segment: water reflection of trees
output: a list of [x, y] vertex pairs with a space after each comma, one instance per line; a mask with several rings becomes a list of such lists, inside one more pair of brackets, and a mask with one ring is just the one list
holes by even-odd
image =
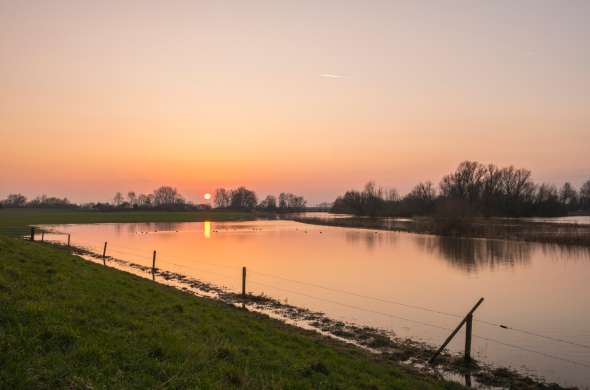
[[500, 266], [504, 266], [527, 265], [530, 261], [533, 248], [536, 244], [521, 241], [499, 240], [473, 239], [438, 236], [415, 236], [415, 241], [418, 246], [430, 253], [433, 253], [445, 259], [452, 265], [468, 272], [474, 272], [482, 268], [486, 268], [493, 269]]
[[572, 261], [578, 260], [585, 261], [590, 261], [590, 247], [582, 246], [567, 245], [549, 244], [540, 245], [542, 253], [546, 256], [551, 258], [555, 260]]
[[379, 232], [371, 231], [365, 230], [367, 231], [345, 231], [345, 238], [347, 242], [353, 245], [357, 245], [362, 242], [364, 243], [367, 249], [371, 250], [378, 246], [385, 244], [392, 244], [396, 242], [398, 238], [397, 234], [389, 232]]
[[513, 267], [517, 265], [525, 266], [529, 264], [535, 252], [542, 254], [544, 258], [567, 261], [583, 260], [590, 261], [590, 247], [572, 246], [544, 243], [534, 243], [521, 241], [460, 238], [439, 236], [414, 236], [415, 241], [419, 247], [426, 251], [442, 257], [452, 265], [468, 272], [475, 272], [483, 268], [492, 269], [499, 267]]

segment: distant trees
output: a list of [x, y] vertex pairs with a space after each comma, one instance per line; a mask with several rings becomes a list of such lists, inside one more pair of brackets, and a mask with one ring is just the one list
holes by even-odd
[[114, 196], [113, 198], [113, 202], [115, 206], [118, 206], [122, 204], [124, 200], [123, 196], [121, 192], [117, 192]]
[[258, 209], [268, 211], [290, 212], [295, 211], [299, 211], [305, 209], [307, 203], [305, 199], [301, 196], [295, 195], [296, 194], [281, 192], [278, 198], [278, 203], [276, 197], [272, 195], [268, 195], [257, 207]]
[[19, 193], [20, 194], [9, 194], [6, 199], [2, 202], [4, 206], [9, 207], [24, 207], [27, 201], [27, 198], [23, 195]]
[[[280, 193], [278, 203], [276, 197], [272, 195], [268, 195], [259, 203], [255, 192], [242, 186], [234, 189], [219, 188], [215, 190], [213, 197], [213, 203], [216, 208], [224, 209], [223, 208], [239, 210], [252, 210], [256, 209], [270, 211], [293, 211], [305, 209], [306, 203], [304, 197], [289, 193]], [[138, 194], [132, 190], [127, 193], [127, 202], [123, 197], [121, 192], [117, 192], [113, 198], [113, 205], [105, 204], [97, 204], [98, 208], [102, 209], [117, 208], [115, 209], [136, 208], [144, 209], [149, 208], [172, 209], [201, 209], [210, 208], [210, 205], [195, 205], [189, 202], [186, 202], [177, 189], [169, 186], [161, 186], [155, 190], [150, 194]]]
[[256, 195], [253, 191], [249, 190], [244, 187], [240, 187], [230, 192], [230, 208], [234, 209], [247, 210], [252, 210], [256, 207], [257, 203], [257, 199]]
[[473, 161], [463, 161], [455, 170], [442, 178], [438, 187], [438, 194], [432, 182], [419, 183], [403, 198], [391, 197], [388, 192], [376, 188], [375, 184], [370, 181], [362, 192], [352, 190], [337, 198], [332, 208], [334, 212], [345, 212], [360, 215], [384, 215], [397, 216], [430, 215], [437, 214], [442, 215], [459, 214], [463, 216], [507, 216], [511, 217], [528, 216], [552, 216], [565, 215], [571, 212], [590, 212], [590, 180], [583, 184], [579, 192], [569, 183], [565, 183], [558, 191], [555, 186], [547, 184], [536, 185], [532, 180], [530, 171], [512, 166], [501, 168], [491, 164], [486, 165]]
[[535, 195], [534, 202], [533, 200], [535, 210], [537, 215], [550, 216], [556, 216], [562, 214], [562, 206], [559, 201], [559, 198], [557, 189], [554, 185], [543, 183], [538, 186]]
[[214, 204], [216, 208], [226, 208], [242, 210], [251, 210], [255, 209], [269, 211], [292, 211], [303, 210], [306, 206], [306, 200], [301, 196], [286, 192], [280, 193], [278, 199], [273, 195], [268, 195], [258, 204], [256, 193], [244, 187], [239, 187], [232, 190], [228, 190], [223, 188], [219, 188], [215, 191], [214, 198]]
[[430, 181], [418, 183], [403, 199], [403, 204], [400, 208], [407, 210], [407, 213], [414, 215], [418, 215], [431, 214], [434, 210], [435, 203], [437, 194], [436, 195], [436, 190]]
[[20, 194], [9, 194], [5, 200], [0, 201], [0, 205], [9, 208], [19, 208], [23, 207], [32, 208], [70, 208], [77, 207], [77, 205], [70, 203], [68, 199], [66, 198], [49, 197], [45, 195], [38, 196], [32, 200], [28, 201], [24, 195]]
[[70, 203], [68, 199], [66, 198], [49, 197], [45, 195], [41, 195], [32, 200], [27, 203], [26, 207], [37, 208], [73, 208], [77, 207], [77, 205]]
[[534, 198], [535, 186], [531, 179], [531, 172], [525, 169], [517, 169], [512, 166], [504, 168], [499, 168], [492, 164], [486, 166], [474, 161], [465, 161], [460, 164], [456, 171], [443, 177], [439, 186], [441, 199], [464, 202], [477, 212], [483, 215], [498, 215], [517, 216], [526, 215], [531, 212], [530, 207]]
[[27, 198], [23, 195], [19, 193], [15, 194], [9, 194], [6, 199], [0, 202], [4, 207], [11, 207], [16, 208], [23, 207], [25, 206], [27, 202]]
[[216, 208], [227, 208], [230, 206], [231, 200], [231, 196], [230, 192], [223, 188], [219, 188], [215, 190], [214, 199], [214, 204]]
[[[112, 199], [112, 203], [86, 203], [81, 206], [85, 208], [91, 208], [103, 210], [136, 208], [147, 209], [151, 208], [168, 209], [201, 209], [207, 207], [204, 205], [196, 205], [185, 202], [184, 198], [180, 195], [176, 188], [165, 186], [161, 186], [155, 190], [150, 194], [137, 194], [133, 191], [127, 192], [127, 199], [123, 196], [122, 192], [116, 192]], [[11, 194], [5, 199], [0, 201], [1, 207], [18, 207], [41, 208], [72, 208], [81, 207], [80, 205], [72, 203], [66, 198], [61, 198], [44, 195], [38, 196], [29, 202], [23, 194]]]
[[182, 205], [185, 203], [183, 197], [178, 193], [177, 189], [169, 186], [162, 186], [153, 191], [153, 203], [155, 207], [170, 207]]
[[153, 195], [151, 194], [141, 194], [137, 196], [137, 203], [139, 207], [150, 207], [153, 203]]
[[578, 202], [578, 193], [569, 182], [565, 182], [559, 193], [559, 200], [564, 206], [568, 211], [573, 211], [577, 208]]
[[377, 188], [374, 182], [370, 182], [365, 185], [364, 190], [359, 192], [354, 190], [347, 191], [343, 196], [336, 199], [333, 206], [333, 210], [339, 212], [351, 213], [359, 215], [377, 216], [382, 214], [385, 212], [386, 200], [382, 197], [385, 191], [381, 188]]
[[214, 204], [216, 208], [229, 208], [239, 210], [252, 210], [256, 208], [257, 204], [257, 197], [254, 191], [252, 191], [244, 187], [239, 187], [232, 190], [221, 188], [216, 189], [214, 196]]
[[279, 194], [279, 204], [278, 206], [280, 210], [285, 211], [291, 211], [300, 210], [304, 209], [307, 203], [305, 199], [301, 196], [296, 195], [291, 193], [285, 193], [283, 192]]
[[147, 194], [140, 193], [138, 194], [134, 191], [127, 191], [127, 198], [126, 200], [120, 191], [114, 195], [112, 204], [108, 204], [97, 203], [92, 207], [103, 210], [116, 209], [127, 209], [131, 208], [138, 209], [171, 209], [176, 210], [193, 209], [198, 207], [186, 202], [177, 189], [170, 186], [162, 186]]
[[128, 201], [132, 208], [137, 206], [137, 197], [135, 192], [133, 191], [129, 191], [127, 195], [127, 197]]
[[580, 205], [583, 209], [588, 210], [590, 210], [590, 180], [588, 180], [581, 186], [579, 194], [579, 199]]
[[[529, 170], [511, 166], [499, 167], [493, 164], [485, 165], [475, 161], [464, 161], [453, 171], [442, 178], [437, 187], [431, 181], [419, 182], [409, 193], [402, 197], [395, 189], [384, 189], [371, 182], [367, 183], [362, 191], [348, 190], [331, 204], [321, 204], [319, 208], [331, 207], [331, 211], [370, 216], [415, 216], [424, 215], [447, 216], [502, 216], [511, 217], [534, 216], [557, 216], [575, 213], [590, 213], [590, 179], [577, 190], [569, 181], [558, 189], [555, 185], [545, 183], [534, 184]], [[268, 195], [259, 203], [255, 192], [244, 187], [229, 190], [220, 187], [215, 191], [213, 203], [216, 208], [228, 208], [240, 210], [262, 210], [276, 212], [285, 212], [305, 210], [307, 203], [303, 197], [289, 192], [281, 192], [278, 196]], [[184, 199], [177, 189], [169, 186], [162, 186], [150, 193], [145, 194], [128, 191], [126, 200], [121, 191], [115, 194], [111, 203], [90, 203], [83, 206], [102, 210], [151, 209], [195, 210], [211, 207], [207, 205], [196, 205]], [[69, 202], [67, 198], [39, 196], [29, 202], [23, 194], [15, 193], [0, 201], [0, 207], [81, 207]]]
[[423, 182], [416, 185], [413, 189], [406, 197], [417, 200], [425, 203], [434, 202], [436, 195], [436, 191], [433, 185], [430, 181], [426, 181], [428, 182]]
[[277, 200], [275, 196], [271, 195], [267, 195], [265, 199], [261, 201], [257, 207], [258, 208], [267, 211], [273, 211], [277, 209]]

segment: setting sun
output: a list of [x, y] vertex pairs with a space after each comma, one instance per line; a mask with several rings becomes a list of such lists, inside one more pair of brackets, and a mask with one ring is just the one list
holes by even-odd
[[211, 194], [209, 193], [205, 193], [204, 195], [204, 199], [206, 200], [210, 200], [211, 198]]

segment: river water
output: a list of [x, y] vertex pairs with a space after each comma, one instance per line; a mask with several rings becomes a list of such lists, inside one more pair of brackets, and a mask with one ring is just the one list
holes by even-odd
[[[146, 223], [118, 224], [54, 225], [51, 229], [71, 234], [71, 244], [88, 247], [102, 254], [104, 241], [108, 241], [107, 254], [151, 267], [153, 250], [157, 250], [157, 267], [200, 279], [238, 292], [241, 288], [242, 266], [247, 267], [247, 290], [253, 293], [263, 293], [294, 305], [321, 311], [335, 319], [386, 329], [401, 337], [407, 337], [436, 345], [440, 344], [457, 324], [463, 316], [481, 296], [486, 300], [475, 313], [473, 354], [477, 359], [500, 366], [509, 366], [522, 372], [564, 385], [590, 386], [590, 249], [500, 240], [448, 238], [397, 232], [309, 225], [287, 220], [275, 221], [261, 220], [245, 222]], [[450, 345], [451, 350], [460, 352], [464, 344], [464, 335], [462, 330]]]

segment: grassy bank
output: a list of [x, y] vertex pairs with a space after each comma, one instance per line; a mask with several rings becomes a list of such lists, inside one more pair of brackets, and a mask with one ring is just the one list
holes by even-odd
[[255, 218], [253, 214], [248, 212], [232, 211], [225, 210], [221, 211], [158, 211], [154, 210], [144, 211], [110, 211], [106, 212], [100, 211], [69, 209], [26, 209], [9, 208], [0, 210], [0, 234], [12, 235], [27, 234], [27, 225], [34, 224], [108, 223], [143, 222], [192, 222], [209, 220], [210, 221], [247, 220]]
[[60, 249], [41, 244], [0, 236], [0, 368], [0, 383], [2, 388], [173, 388], [352, 388], [429, 389], [452, 388], [457, 386], [421, 377], [369, 355], [361, 350], [328, 340], [317, 335], [213, 301], [196, 297], [125, 273], [87, 262]]

